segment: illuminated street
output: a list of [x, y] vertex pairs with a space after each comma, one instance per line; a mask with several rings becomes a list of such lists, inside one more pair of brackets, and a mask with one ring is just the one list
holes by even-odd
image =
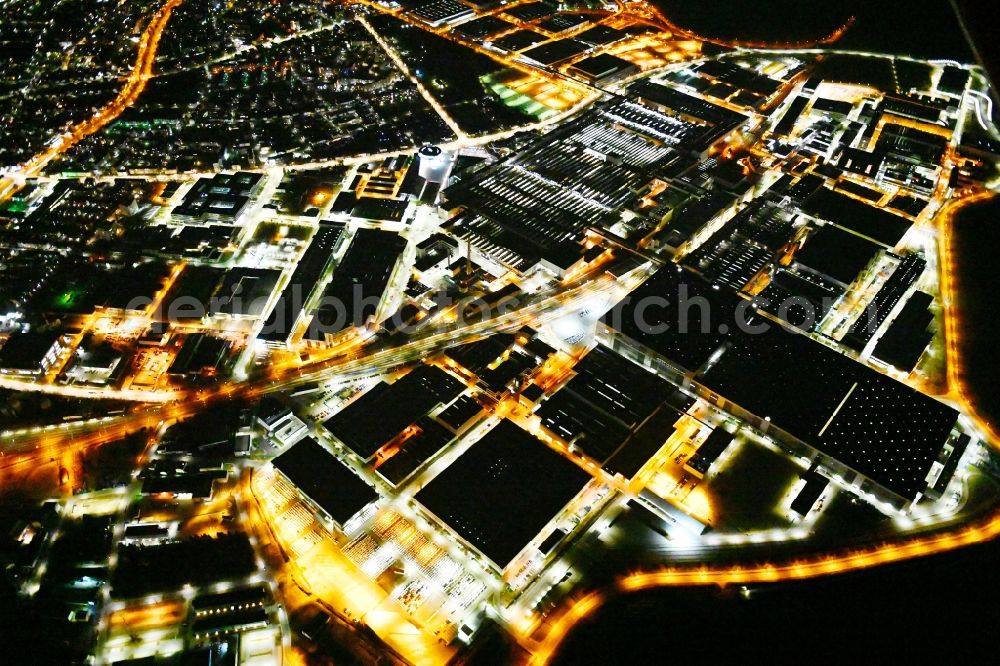
[[0, 153], [0, 548], [4, 566], [3, 609], [23, 618], [24, 663], [153, 664], [330, 664], [568, 663], [616, 605], [660, 589], [670, 609], [658, 634], [711, 594], [724, 606], [804, 587], [992, 547], [1000, 537], [1000, 433], [971, 350], [988, 345], [967, 277], [962, 216], [1000, 193], [1000, 139], [994, 90], [950, 5], [932, 25], [949, 40], [873, 41], [892, 11], [829, 7], [799, 19], [755, 7], [752, 17], [645, 0], [598, 3], [451, 0], [26, 2], [0, 0], [6, 107]]

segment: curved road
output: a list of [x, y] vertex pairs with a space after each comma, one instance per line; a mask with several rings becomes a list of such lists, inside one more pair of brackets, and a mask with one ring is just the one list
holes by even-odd
[[122, 89], [112, 101], [89, 118], [73, 126], [67, 131], [53, 140], [46, 149], [23, 164], [16, 172], [4, 176], [0, 183], [0, 203], [5, 202], [22, 188], [26, 179], [39, 175], [47, 165], [87, 137], [97, 132], [112, 122], [136, 101], [152, 76], [160, 39], [173, 11], [184, 0], [166, 0], [159, 10], [154, 14], [139, 40], [137, 56], [132, 69]]
[[[532, 652], [530, 663], [535, 666], [547, 664], [572, 628], [595, 611], [609, 594], [669, 586], [752, 584], [799, 580], [842, 573], [947, 552], [1000, 537], [1000, 506], [996, 506], [988, 517], [967, 524], [957, 525], [940, 532], [844, 551], [797, 558], [788, 561], [746, 566], [678, 566], [634, 573], [621, 577], [610, 590], [595, 590], [571, 600], [557, 616], [546, 623], [543, 636], [537, 640], [530, 636], [521, 636], [523, 645]], [[950, 396], [986, 435], [991, 446], [1000, 445], [1000, 439], [986, 421], [978, 416], [962, 378], [962, 369], [957, 331], [960, 322], [953, 278], [954, 274], [951, 229], [957, 209], [995, 195], [992, 191], [984, 193], [956, 201], [939, 215], [942, 292], [945, 311]]]
[[[239, 386], [228, 385], [181, 403], [155, 406], [141, 414], [121, 418], [110, 424], [102, 424], [87, 434], [46, 432], [21, 442], [16, 452], [8, 451], [0, 466], [5, 471], [73, 447], [89, 448], [163, 421], [192, 416], [214, 399], [252, 394], [315, 379], [331, 373], [360, 372], [412, 360], [414, 352], [421, 356], [431, 349], [456, 343], [468, 336], [480, 335], [516, 324], [525, 313], [520, 312], [510, 318], [476, 324], [463, 331], [438, 332], [396, 349], [384, 349], [364, 357], [328, 359], [311, 367], [290, 368], [276, 376]], [[660, 586], [707, 584], [760, 583], [824, 576], [938, 553], [992, 539], [1000, 535], [1000, 508], [988, 518], [944, 532], [843, 552], [785, 562], [744, 567], [676, 567], [627, 575], [616, 582], [615, 591], [631, 591]], [[22, 186], [25, 179], [39, 174], [47, 165], [85, 138], [102, 129], [136, 101], [151, 77], [160, 39], [174, 9], [183, 0], [166, 0], [150, 21], [142, 35], [135, 64], [119, 95], [92, 117], [75, 125], [44, 150], [0, 182], [0, 203], [8, 199]], [[943, 292], [947, 314], [949, 367], [956, 369], [948, 374], [953, 394], [960, 398], [969, 413], [974, 413], [958, 372], [957, 318], [950, 278], [952, 274], [950, 232], [954, 209], [940, 216], [942, 251]], [[546, 623], [547, 628], [541, 641], [522, 636], [532, 649], [532, 663], [545, 664], [572, 627], [603, 603], [604, 593], [595, 590], [571, 603], [558, 617]], [[543, 315], [559, 301], [565, 306], [566, 293], [536, 303], [531, 315]], [[981, 418], [974, 419], [995, 442], [994, 434]], [[661, 14], [658, 18], [669, 25]]]

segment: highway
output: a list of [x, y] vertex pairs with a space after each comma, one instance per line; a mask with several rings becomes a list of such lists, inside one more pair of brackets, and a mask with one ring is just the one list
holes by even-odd
[[68, 455], [74, 451], [82, 451], [120, 439], [143, 428], [150, 429], [195, 415], [219, 400], [245, 399], [339, 376], [364, 376], [382, 373], [399, 366], [432, 356], [447, 348], [476, 340], [500, 331], [514, 329], [530, 324], [538, 325], [596, 294], [620, 292], [628, 287], [608, 278], [597, 280], [587, 280], [566, 289], [558, 288], [536, 295], [521, 308], [512, 312], [465, 323], [446, 323], [422, 332], [415, 338], [395, 346], [382, 346], [377, 342], [368, 348], [349, 347], [331, 358], [323, 358], [303, 364], [289, 364], [279, 367], [268, 367], [265, 373], [246, 382], [225, 382], [213, 388], [179, 395], [172, 402], [150, 403], [143, 410], [110, 419], [100, 419], [54, 427], [22, 430], [5, 439], [0, 455], [0, 475], [11, 473], [18, 468], [26, 469], [39, 462]]
[[945, 325], [945, 344], [947, 359], [948, 398], [953, 402], [958, 404], [988, 438], [992, 443], [1000, 443], [1000, 437], [992, 425], [978, 414], [971, 392], [963, 377], [964, 366], [961, 362], [961, 315], [958, 310], [959, 302], [957, 291], [957, 272], [955, 266], [954, 244], [952, 230], [957, 214], [963, 207], [977, 203], [996, 196], [995, 192], [985, 191], [964, 199], [954, 201], [948, 204], [938, 215], [939, 269], [939, 277]]
[[[145, 428], [152, 430], [203, 411], [217, 400], [248, 398], [334, 378], [373, 375], [432, 356], [448, 348], [527, 325], [539, 326], [571, 310], [580, 302], [595, 295], [628, 293], [629, 288], [606, 277], [543, 291], [514, 312], [463, 323], [437, 325], [391, 347], [379, 341], [301, 362], [269, 366], [246, 382], [227, 382], [199, 392], [123, 392], [39, 384], [3, 378], [0, 387], [15, 390], [40, 390], [71, 397], [130, 399], [149, 403], [144, 411], [112, 418], [11, 433], [0, 451], [0, 481], [46, 463], [103, 445]], [[600, 606], [608, 595], [664, 586], [745, 584], [795, 580], [831, 575], [943, 552], [1000, 537], [1000, 507], [990, 517], [930, 534], [925, 534], [851, 550], [747, 566], [675, 566], [623, 575], [611, 589], [594, 591], [574, 599], [539, 628], [541, 636], [523, 635], [518, 638], [532, 650], [532, 664], [547, 663], [571, 629]], [[139, 41], [136, 63], [117, 97], [90, 118], [74, 126], [0, 183], [0, 203], [14, 195], [28, 178], [36, 177], [50, 164], [84, 139], [110, 124], [138, 99], [152, 75], [159, 41], [173, 11], [183, 0], [167, 0], [150, 20]], [[958, 309], [951, 231], [956, 212], [966, 205], [995, 195], [986, 191], [950, 204], [937, 215], [940, 281], [946, 333], [948, 399], [959, 405], [993, 444], [1000, 439], [990, 424], [978, 416], [963, 378], [960, 348], [961, 315]], [[168, 603], [161, 608], [137, 609], [135, 618], [121, 620], [125, 624], [172, 620], [177, 610]], [[316, 587], [328, 586], [327, 596], [336, 597], [336, 581], [315, 573], [299, 571], [289, 575], [300, 580], [311, 578]], [[439, 104], [434, 107], [459, 138], [455, 145], [473, 145]], [[401, 59], [364, 20], [360, 19], [405, 74], [410, 75]], [[526, 66], [478, 47], [473, 47], [500, 62], [524, 70]], [[656, 9], [646, 8], [652, 18], [680, 34], [691, 35], [672, 26]], [[800, 53], [815, 53], [801, 45], [789, 45]], [[333, 556], [324, 552], [322, 562], [329, 565]], [[269, 528], [271, 522], [262, 515], [258, 520]], [[433, 98], [417, 83], [430, 102]], [[829, 40], [848, 27], [843, 25]], [[741, 48], [755, 45], [730, 43]], [[532, 74], [547, 75], [530, 67]], [[248, 479], [244, 488], [253, 493]]]
[[536, 666], [548, 663], [572, 628], [595, 611], [612, 594], [669, 586], [756, 584], [801, 580], [843, 573], [945, 552], [1000, 537], [1000, 513], [995, 513], [985, 520], [938, 534], [919, 537], [848, 551], [780, 562], [749, 566], [697, 566], [679, 567], [629, 574], [622, 577], [609, 589], [593, 591], [570, 601], [554, 620], [549, 621], [540, 640], [527, 639], [532, 651], [530, 663]]
[[121, 389], [91, 386], [48, 384], [32, 379], [20, 379], [9, 377], [0, 377], [0, 389], [45, 393], [49, 394], [86, 399], [108, 399], [137, 402], [152, 403], [172, 402], [179, 399], [183, 396], [176, 391], [156, 390]]
[[627, 290], [609, 277], [568, 288], [558, 288], [535, 295], [519, 309], [477, 321], [441, 325], [419, 333], [402, 345], [385, 348], [363, 349], [344, 358], [339, 357], [296, 368], [280, 369], [256, 387], [264, 393], [291, 388], [301, 384], [339, 376], [356, 377], [384, 372], [398, 366], [432, 356], [438, 352], [500, 332], [528, 325], [540, 325], [562, 312], [570, 310], [575, 304], [598, 294], [620, 292], [623, 297]]
[[[539, 294], [517, 311], [476, 322], [439, 325], [398, 346], [380, 347], [378, 343], [336, 356], [278, 368], [242, 384], [226, 383], [212, 390], [189, 396], [186, 401], [152, 405], [144, 412], [93, 424], [93, 431], [80, 433], [86, 427], [77, 425], [65, 432], [23, 433], [0, 461], [0, 473], [5, 475], [72, 452], [95, 447], [145, 427], [151, 429], [171, 420], [186, 418], [208, 407], [215, 400], [282, 390], [336, 376], [375, 374], [429, 356], [446, 348], [530, 323], [535, 324], [569, 309], [581, 299], [626, 288], [608, 279], [591, 281]], [[761, 583], [824, 576], [944, 552], [1000, 536], [1000, 511], [974, 524], [956, 526], [939, 533], [913, 537], [856, 550], [744, 567], [679, 566], [631, 574], [620, 579], [612, 591], [592, 593], [578, 598], [541, 627], [542, 637], [520, 636], [520, 640], [533, 650], [533, 663], [546, 663], [570, 628], [599, 606], [606, 593], [676, 585]], [[967, 405], [967, 413], [973, 413], [967, 401], [968, 392], [961, 380], [961, 361], [957, 335], [958, 317], [954, 288], [950, 230], [959, 202], [937, 217], [940, 228], [942, 285], [948, 325], [949, 381], [954, 399]], [[975, 419], [984, 431], [994, 436], [987, 423]], [[991, 195], [983, 193], [962, 203], [970, 203]]]
[[[989, 516], [969, 523], [956, 524], [936, 533], [904, 537], [897, 541], [875, 544], [862, 548], [747, 566], [684, 565], [633, 573], [621, 577], [611, 589], [593, 591], [570, 599], [558, 613], [541, 627], [541, 637], [521, 635], [521, 642], [533, 652], [530, 663], [536, 666], [548, 663], [572, 628], [595, 611], [610, 594], [668, 586], [753, 584], [800, 580], [837, 574], [947, 552], [1000, 537], [1000, 507], [995, 507]], [[958, 405], [983, 433], [990, 445], [996, 447], [1000, 440], [991, 425], [978, 415], [963, 376], [959, 333], [961, 321], [956, 291], [952, 228], [957, 212], [963, 207], [997, 195], [988, 190], [966, 198], [954, 201], [943, 209], [936, 219], [939, 243], [941, 293], [945, 311], [949, 399]]]

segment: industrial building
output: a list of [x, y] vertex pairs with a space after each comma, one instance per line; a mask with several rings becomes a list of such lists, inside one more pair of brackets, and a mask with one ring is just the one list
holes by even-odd
[[[794, 454], [817, 463], [830, 474], [902, 511], [938, 480], [933, 477], [933, 466], [956, 426], [957, 411], [824, 345], [765, 320], [746, 318], [744, 327], [731, 324], [749, 312], [743, 301], [711, 289], [697, 289], [694, 293], [709, 305], [688, 311], [714, 316], [710, 326], [700, 327], [706, 320], [687, 317], [690, 334], [650, 329], [651, 324], [684, 322], [685, 305], [674, 297], [657, 309], [659, 317], [651, 323], [636, 315], [633, 303], [641, 303], [644, 296], [675, 294], [680, 284], [694, 286], [696, 279], [680, 276], [674, 269], [664, 268], [634, 294], [631, 302], [604, 320], [607, 325], [601, 334], [614, 350], [693, 390], [712, 403], [746, 421]], [[726, 334], [719, 333], [719, 321], [727, 324]]]
[[502, 570], [541, 533], [547, 524], [581, 491], [591, 478], [587, 473], [506, 419], [487, 433], [458, 459], [419, 491], [416, 496], [418, 502]]
[[301, 494], [312, 506], [325, 524], [341, 527], [364, 507], [378, 498], [376, 491], [311, 437], [307, 437], [294, 445], [271, 462], [294, 492]]

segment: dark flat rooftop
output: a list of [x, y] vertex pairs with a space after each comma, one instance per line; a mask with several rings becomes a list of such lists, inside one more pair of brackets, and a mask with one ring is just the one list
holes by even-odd
[[247, 316], [258, 317], [264, 314], [264, 309], [281, 276], [281, 270], [238, 267], [226, 272], [215, 298], [211, 314], [219, 313], [234, 316]]
[[687, 463], [691, 467], [701, 473], [706, 474], [711, 466], [722, 454], [734, 440], [734, 436], [723, 428], [717, 427], [710, 434]]
[[824, 225], [808, 237], [804, 247], [795, 254], [795, 262], [823, 275], [828, 276], [845, 285], [850, 285], [879, 252], [881, 248], [877, 244], [832, 225]]
[[829, 309], [841, 290], [820, 277], [804, 271], [801, 275], [784, 269], [779, 269], [767, 287], [754, 298], [754, 304], [757, 309], [783, 319], [791, 325], [806, 330], [812, 330], [819, 322]]
[[780, 82], [752, 71], [729, 61], [715, 60], [709, 60], [698, 66], [697, 70], [702, 74], [723, 82], [728, 83], [740, 89], [749, 90], [762, 95], [769, 96], [775, 92], [780, 86]]
[[181, 350], [175, 357], [168, 369], [168, 373], [180, 375], [193, 374], [203, 372], [216, 372], [221, 368], [232, 347], [229, 340], [204, 333], [194, 333], [186, 336]]
[[478, 40], [487, 37], [487, 36], [513, 27], [511, 23], [494, 16], [485, 16], [464, 23], [454, 29], [454, 32], [474, 40]]
[[390, 457], [376, 467], [377, 471], [384, 477], [397, 486], [419, 467], [444, 447], [454, 437], [450, 431], [430, 417], [423, 417], [414, 424], [415, 434], [405, 440], [401, 448]]
[[147, 304], [152, 302], [156, 294], [162, 287], [167, 277], [171, 274], [172, 266], [163, 261], [154, 261], [139, 264], [133, 267], [127, 267], [112, 274], [112, 278], [105, 287], [106, 292], [104, 305], [111, 308], [130, 309], [141, 309]]
[[925, 487], [926, 476], [958, 419], [956, 410], [808, 338], [773, 327], [765, 333], [736, 335], [722, 357], [697, 379], [701, 384], [761, 418], [766, 418], [786, 432], [910, 500]]
[[494, 44], [503, 49], [510, 51], [519, 51], [539, 43], [547, 40], [547, 37], [531, 30], [523, 29], [511, 33], [495, 41]]
[[629, 36], [629, 33], [622, 30], [604, 25], [597, 25], [587, 29], [576, 35], [577, 39], [595, 45], [605, 45], [613, 43]]
[[217, 293], [226, 273], [225, 269], [213, 266], [195, 265], [186, 265], [183, 270], [165, 295], [158, 314], [165, 321], [200, 319], [208, 311], [211, 300]]
[[587, 57], [575, 63], [572, 67], [572, 71], [581, 73], [593, 79], [597, 79], [612, 74], [632, 69], [634, 70], [634, 65], [628, 61], [616, 56], [604, 53], [599, 55]]
[[808, 513], [824, 491], [829, 486], [829, 480], [814, 471], [806, 476], [806, 483], [799, 493], [791, 503], [791, 509], [797, 513], [804, 516]]
[[428, 21], [435, 22], [440, 21], [469, 12], [470, 8], [466, 5], [460, 3], [455, 0], [431, 0], [420, 5], [412, 11], [413, 14]]
[[331, 516], [338, 523], [342, 525], [365, 506], [379, 497], [375, 490], [338, 460], [312, 438], [308, 437], [294, 445], [276, 458], [273, 463], [297, 488]]
[[483, 410], [482, 406], [471, 397], [467, 396], [462, 396], [446, 409], [437, 416], [438, 420], [452, 428], [456, 432]]
[[506, 419], [489, 432], [417, 494], [417, 500], [500, 567], [505, 567], [586, 484], [591, 476]]
[[589, 403], [572, 391], [563, 389], [544, 402], [538, 412], [544, 426], [567, 441], [580, 437], [576, 444], [588, 455], [602, 463], [612, 455], [628, 434], [628, 428], [619, 421], [597, 410]]
[[[356, 233], [325, 291], [323, 296], [330, 302], [318, 311], [319, 326], [326, 332], [334, 333], [350, 325], [360, 326], [377, 311], [377, 304], [386, 288], [396, 263], [406, 246], [406, 240], [395, 233], [381, 230], [361, 228]], [[333, 304], [341, 304], [339, 308]]]
[[[923, 489], [925, 477], [958, 418], [954, 410], [801, 335], [792, 334], [771, 324], [770, 331], [752, 334], [731, 325], [726, 333], [719, 332], [721, 324], [731, 323], [739, 299], [725, 290], [710, 290], [694, 276], [664, 267], [633, 294], [629, 302], [613, 310], [605, 320], [609, 325], [678, 366], [690, 370], [701, 368], [714, 351], [725, 349], [720, 358], [700, 375], [699, 381], [709, 389], [762, 419], [769, 418], [777, 427], [902, 496], [912, 498]], [[708, 307], [688, 307], [688, 334], [679, 332], [681, 322], [680, 287], [687, 284], [686, 297], [703, 296]], [[645, 327], [636, 322], [637, 308], [647, 296], [666, 299], [643, 312]], [[662, 323], [669, 328], [659, 331], [652, 328]]]
[[263, 177], [260, 173], [241, 172], [234, 174], [217, 174], [210, 178], [200, 178], [185, 196], [184, 200], [172, 212], [177, 215], [200, 216], [206, 214], [214, 214], [224, 217], [234, 217], [243, 210], [249, 199], [250, 194]]
[[286, 340], [292, 332], [293, 326], [298, 319], [307, 300], [321, 277], [336, 244], [344, 233], [345, 225], [341, 223], [321, 222], [307, 249], [299, 261], [271, 314], [265, 323], [259, 338], [273, 341]]
[[507, 334], [497, 334], [481, 340], [451, 348], [445, 351], [446, 355], [473, 373], [478, 374], [495, 361], [514, 344], [514, 336]]
[[515, 390], [520, 383], [522, 378], [536, 366], [535, 359], [513, 349], [507, 358], [495, 368], [486, 368], [478, 373], [482, 385], [489, 389], [493, 394], [500, 394], [511, 388]]
[[351, 212], [352, 216], [373, 220], [398, 222], [402, 220], [408, 206], [406, 201], [365, 197], [358, 199]]
[[876, 208], [826, 188], [821, 188], [808, 198], [803, 208], [806, 212], [819, 218], [833, 223], [867, 237], [888, 247], [894, 247], [902, 238], [911, 226], [911, 221], [882, 209]]
[[603, 466], [605, 470], [613, 474], [620, 474], [627, 479], [632, 479], [674, 433], [675, 425], [680, 418], [679, 411], [666, 403], [635, 431]]
[[523, 55], [544, 65], [552, 65], [571, 58], [588, 50], [590, 46], [583, 42], [573, 39], [564, 39], [556, 41], [551, 41], [524, 51]]
[[265, 604], [270, 597], [270, 590], [266, 584], [258, 584], [225, 592], [200, 594], [192, 600], [191, 606], [195, 611], [202, 610], [224, 608], [235, 605], [248, 604]]
[[633, 427], [649, 416], [662, 401], [670, 385], [667, 381], [602, 346], [598, 346], [589, 352], [573, 369], [576, 374], [567, 387], [601, 410], [613, 416], [629, 427]]
[[914, 369], [923, 353], [934, 337], [929, 328], [934, 318], [929, 308], [934, 299], [929, 295], [918, 291], [912, 295], [877, 344], [873, 352], [873, 356], [905, 372], [910, 372]]
[[196, 472], [187, 472], [171, 476], [161, 477], [148, 477], [143, 480], [141, 490], [143, 494], [154, 495], [164, 493], [178, 495], [189, 494], [193, 497], [203, 499], [211, 497], [215, 481], [226, 476], [226, 472], [212, 471], [198, 471]]
[[848, 333], [842, 340], [843, 344], [858, 351], [862, 350], [875, 334], [913, 283], [917, 281], [926, 267], [926, 262], [919, 254], [910, 254], [905, 256], [890, 276], [882, 285], [862, 315], [852, 326]]
[[921, 214], [928, 204], [927, 200], [909, 195], [905, 194], [898, 194], [889, 202], [888, 207], [906, 213], [915, 217]]
[[629, 91], [633, 94], [669, 109], [675, 113], [697, 119], [709, 125], [729, 128], [738, 126], [747, 118], [739, 113], [703, 100], [671, 87], [644, 80], [629, 86]]
[[526, 22], [548, 16], [556, 11], [556, 6], [545, 2], [529, 2], [517, 6], [513, 8], [504, 9], [503, 13], [509, 15]]
[[45, 332], [33, 332], [13, 334], [0, 348], [0, 368], [16, 370], [25, 370], [36, 371], [40, 370], [45, 356], [55, 343], [61, 333], [57, 331]]
[[956, 422], [958, 414], [955, 410], [890, 378], [871, 371], [867, 381], [860, 382], [819, 440], [819, 449], [907, 498], [912, 498], [925, 487], [925, 478]]
[[589, 20], [587, 15], [567, 13], [561, 13], [552, 16], [535, 24], [538, 27], [551, 33], [558, 34], [580, 26]]
[[449, 403], [466, 388], [462, 383], [437, 367], [422, 365], [392, 384], [381, 383], [323, 423], [326, 428], [362, 458], [368, 459], [405, 429], [440, 403]]
[[[691, 273], [668, 266], [661, 269], [625, 300], [610, 311], [604, 318], [606, 324], [686, 370], [699, 369], [731, 334], [736, 306], [742, 300], [727, 290], [716, 290]], [[722, 325], [728, 326], [726, 332], [720, 331]], [[707, 307], [700, 307], [699, 303], [707, 303]]]

